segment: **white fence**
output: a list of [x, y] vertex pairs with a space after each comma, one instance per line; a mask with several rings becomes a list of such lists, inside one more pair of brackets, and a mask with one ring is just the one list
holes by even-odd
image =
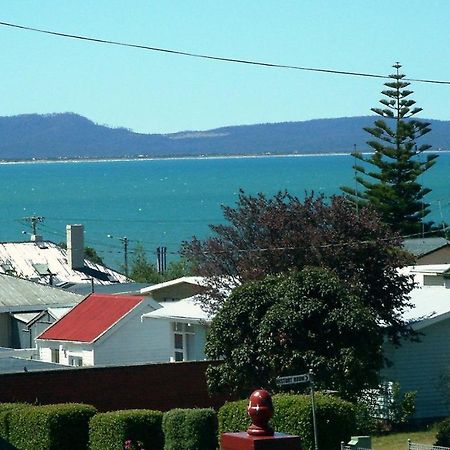
[[450, 448], [447, 447], [437, 446], [426, 444], [421, 444], [412, 442], [408, 440], [408, 450], [450, 450]]
[[[408, 440], [407, 449], [408, 450], [450, 450], [450, 448], [449, 447], [445, 447], [426, 444], [423, 444], [412, 442]], [[371, 450], [364, 448], [351, 446], [343, 443], [341, 443], [341, 450]]]

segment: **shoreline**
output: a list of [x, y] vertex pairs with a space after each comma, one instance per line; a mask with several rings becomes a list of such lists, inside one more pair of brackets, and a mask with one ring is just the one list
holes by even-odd
[[[241, 159], [264, 158], [286, 158], [309, 157], [345, 156], [351, 156], [351, 153], [331, 152], [329, 153], [297, 153], [275, 154], [253, 154], [231, 155], [214, 155], [182, 156], [152, 157], [131, 157], [91, 158], [48, 159], [43, 158], [41, 159], [7, 160], [0, 160], [0, 165], [31, 164], [45, 164], [84, 163], [119, 162], [152, 161], [188, 160], [205, 160], [228, 159]], [[450, 150], [441, 150], [437, 152], [433, 151], [425, 151], [426, 154], [438, 154], [450, 153]], [[373, 154], [373, 152], [361, 152], [362, 155], [368, 155]]]

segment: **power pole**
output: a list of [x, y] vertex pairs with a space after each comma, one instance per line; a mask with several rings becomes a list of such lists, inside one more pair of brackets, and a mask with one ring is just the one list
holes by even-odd
[[37, 216], [33, 215], [33, 216], [24, 217], [24, 220], [27, 222], [31, 223], [32, 231], [32, 235], [31, 240], [36, 240], [37, 232], [37, 224], [40, 223], [41, 223], [46, 219], [42, 216]]

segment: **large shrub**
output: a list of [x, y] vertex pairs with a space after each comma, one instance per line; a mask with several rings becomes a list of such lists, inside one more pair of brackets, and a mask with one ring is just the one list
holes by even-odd
[[19, 450], [86, 450], [88, 442], [89, 420], [97, 411], [93, 406], [81, 404], [69, 404], [63, 404], [25, 407], [13, 409], [10, 413], [9, 434], [9, 442]]
[[164, 450], [215, 450], [217, 447], [217, 420], [216, 413], [211, 409], [174, 409], [165, 413], [163, 419], [163, 429], [165, 441]]
[[12, 411], [25, 408], [30, 407], [30, 405], [25, 403], [0, 403], [0, 448], [6, 447], [9, 440], [10, 420], [11, 413]]
[[450, 447], [450, 418], [447, 418], [438, 424], [437, 427], [436, 441], [435, 445], [440, 446], [446, 447]]
[[[330, 450], [339, 450], [341, 441], [347, 441], [355, 430], [355, 412], [353, 404], [336, 397], [316, 393], [316, 412], [319, 441], [319, 448]], [[273, 396], [273, 403], [275, 411], [271, 424], [276, 431], [299, 435], [301, 439], [303, 450], [312, 450], [314, 446], [314, 439], [311, 400], [309, 395], [278, 394]], [[245, 431], [250, 423], [246, 411], [247, 401], [242, 401], [226, 403], [219, 411], [218, 417], [219, 421], [219, 432], [228, 432]]]
[[146, 450], [163, 450], [162, 413], [157, 411], [142, 409], [136, 409], [134, 410], [126, 410], [103, 413], [98, 414], [91, 419], [89, 436], [90, 450], [123, 450], [125, 441], [131, 441], [134, 443], [141, 442]]

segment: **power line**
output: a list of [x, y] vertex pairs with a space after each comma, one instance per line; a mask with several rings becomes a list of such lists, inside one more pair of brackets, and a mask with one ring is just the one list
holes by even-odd
[[[377, 74], [351, 71], [308, 67], [293, 65], [289, 65], [258, 61], [245, 59], [241, 59], [189, 52], [152, 46], [98, 38], [43, 29], [5, 22], [0, 21], [0, 25], [17, 29], [61, 37], [70, 39], [74, 39], [102, 44], [113, 45], [150, 51], [203, 59], [256, 66], [271, 68], [285, 69], [306, 71], [340, 75], [353, 76], [383, 79], [390, 79], [389, 76]], [[450, 81], [425, 79], [404, 78], [405, 81], [436, 84], [450, 85]]]

